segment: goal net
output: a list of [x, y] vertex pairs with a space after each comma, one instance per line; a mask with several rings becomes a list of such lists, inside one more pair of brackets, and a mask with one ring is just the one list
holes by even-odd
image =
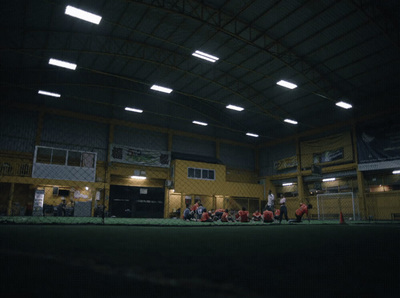
[[347, 192], [343, 193], [335, 193], [317, 194], [317, 202], [318, 220], [339, 220], [341, 211], [345, 220], [359, 220], [360, 218], [358, 199], [355, 197], [353, 192]]

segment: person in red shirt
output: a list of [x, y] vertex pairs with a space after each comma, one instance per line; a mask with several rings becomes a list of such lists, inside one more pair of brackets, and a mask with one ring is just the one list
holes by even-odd
[[276, 220], [280, 220], [280, 218], [281, 214], [280, 209], [276, 209], [274, 215], [274, 219]]
[[300, 203], [300, 207], [296, 210], [295, 214], [296, 218], [296, 220], [290, 220], [289, 223], [298, 222], [298, 223], [302, 221], [301, 220], [304, 214], [306, 214], [308, 218], [309, 223], [310, 222], [310, 218], [308, 210], [308, 206], [306, 204], [302, 203]]
[[233, 221], [229, 214], [229, 211], [230, 210], [226, 209], [225, 210], [221, 217], [221, 222], [226, 222]]
[[222, 216], [225, 210], [221, 208], [217, 209], [216, 209], [214, 213], [214, 220], [218, 220], [221, 219]]
[[249, 222], [249, 213], [244, 206], [243, 208], [242, 206], [242, 211], [241, 209], [238, 213], [239, 217], [238, 215], [238, 221], [243, 222]]
[[206, 209], [204, 209], [202, 214], [201, 219], [200, 221], [203, 222], [213, 222], [213, 221], [210, 216], [208, 212], [207, 213]]
[[195, 219], [196, 217], [195, 215], [198, 213], [196, 212], [199, 206], [199, 201], [196, 201], [194, 205], [190, 208], [191, 214], [191, 216], [192, 214]]
[[257, 209], [252, 215], [252, 219], [255, 221], [260, 221], [262, 219], [262, 215]]
[[263, 222], [266, 223], [272, 223], [274, 221], [273, 218], [273, 214], [271, 210], [270, 212], [267, 208], [263, 213]]

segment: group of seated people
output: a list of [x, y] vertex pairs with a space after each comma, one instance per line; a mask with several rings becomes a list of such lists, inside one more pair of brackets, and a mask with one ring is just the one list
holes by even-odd
[[245, 207], [238, 211], [225, 209], [219, 209], [208, 211], [200, 202], [196, 202], [192, 207], [188, 203], [185, 210], [183, 214], [183, 219], [187, 221], [214, 222], [212, 221], [231, 222], [241, 222], [260, 221], [268, 223], [274, 222], [276, 218], [270, 210], [266, 210], [261, 214], [257, 209], [250, 217], [249, 211], [247, 211]]
[[[282, 215], [280, 209], [276, 209], [274, 213], [269, 208], [265, 208], [265, 210], [261, 213], [257, 209], [250, 217], [249, 211], [247, 211], [245, 207], [238, 211], [225, 209], [220, 209], [208, 211], [202, 204], [201, 202], [197, 201], [192, 207], [188, 203], [185, 210], [183, 214], [183, 219], [187, 221], [214, 222], [212, 221], [231, 222], [258, 222], [258, 221], [266, 223], [279, 222], [279, 224], [282, 220]], [[290, 220], [289, 223], [296, 222], [301, 222], [301, 219], [304, 214], [308, 214], [308, 206], [300, 202], [300, 208], [295, 212], [296, 220]], [[285, 215], [287, 222], [288, 220], [287, 213]]]

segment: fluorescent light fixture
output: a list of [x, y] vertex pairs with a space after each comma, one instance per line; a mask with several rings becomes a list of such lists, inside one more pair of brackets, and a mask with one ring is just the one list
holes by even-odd
[[68, 5], [65, 10], [65, 14], [93, 23], [98, 25], [100, 22], [102, 18], [102, 17], [83, 10]]
[[197, 50], [193, 53], [192, 54], [193, 56], [206, 60], [214, 63], [215, 62], [219, 60], [219, 58], [215, 56], [208, 54]]
[[226, 108], [238, 111], [243, 111], [244, 109], [244, 108], [237, 106], [229, 104], [230, 105], [226, 106]]
[[275, 84], [291, 89], [293, 89], [297, 88], [297, 85], [293, 83], [288, 82], [284, 80], [281, 80], [279, 81]]
[[126, 109], [124, 110], [138, 113], [142, 113], [143, 111], [144, 110], [138, 109], [127, 107], [124, 108]]
[[298, 122], [294, 120], [288, 119], [284, 119], [284, 122], [296, 125], [298, 124]]
[[391, 173], [396, 174], [400, 174], [400, 170], [395, 170]]
[[293, 183], [283, 183], [282, 186], [289, 186], [293, 185]]
[[144, 176], [131, 176], [132, 180], [133, 179], [145, 180], [147, 178]]
[[338, 102], [337, 101], [336, 105], [345, 109], [349, 109], [352, 108], [352, 105], [342, 101]]
[[49, 59], [49, 64], [52, 65], [61, 67], [69, 69], [74, 70], [76, 69], [77, 65], [72, 63], [56, 59], [52, 58]]
[[156, 85], [152, 85], [150, 89], [161, 92], [168, 93], [168, 94], [172, 92], [174, 90], [172, 89]]
[[208, 124], [204, 122], [196, 121], [192, 121], [193, 124], [195, 124], [203, 126], [207, 126]]
[[255, 137], [259, 137], [259, 135], [258, 134], [250, 133], [249, 132], [245, 134], [248, 136]]
[[61, 95], [56, 93], [46, 91], [42, 90], [40, 90], [39, 89], [38, 94], [54, 97], [59, 97], [57, 98], [61, 97]]
[[321, 181], [325, 182], [328, 182], [335, 181], [335, 178], [326, 178]]

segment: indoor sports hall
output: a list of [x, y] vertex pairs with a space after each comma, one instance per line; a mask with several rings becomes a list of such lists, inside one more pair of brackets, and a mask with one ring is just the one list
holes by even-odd
[[143, 0], [16, 0], [1, 3], [0, 196], [0, 297], [398, 297], [400, 277], [400, 2], [396, 0], [300, 1], [177, 0], [171, 1]]

